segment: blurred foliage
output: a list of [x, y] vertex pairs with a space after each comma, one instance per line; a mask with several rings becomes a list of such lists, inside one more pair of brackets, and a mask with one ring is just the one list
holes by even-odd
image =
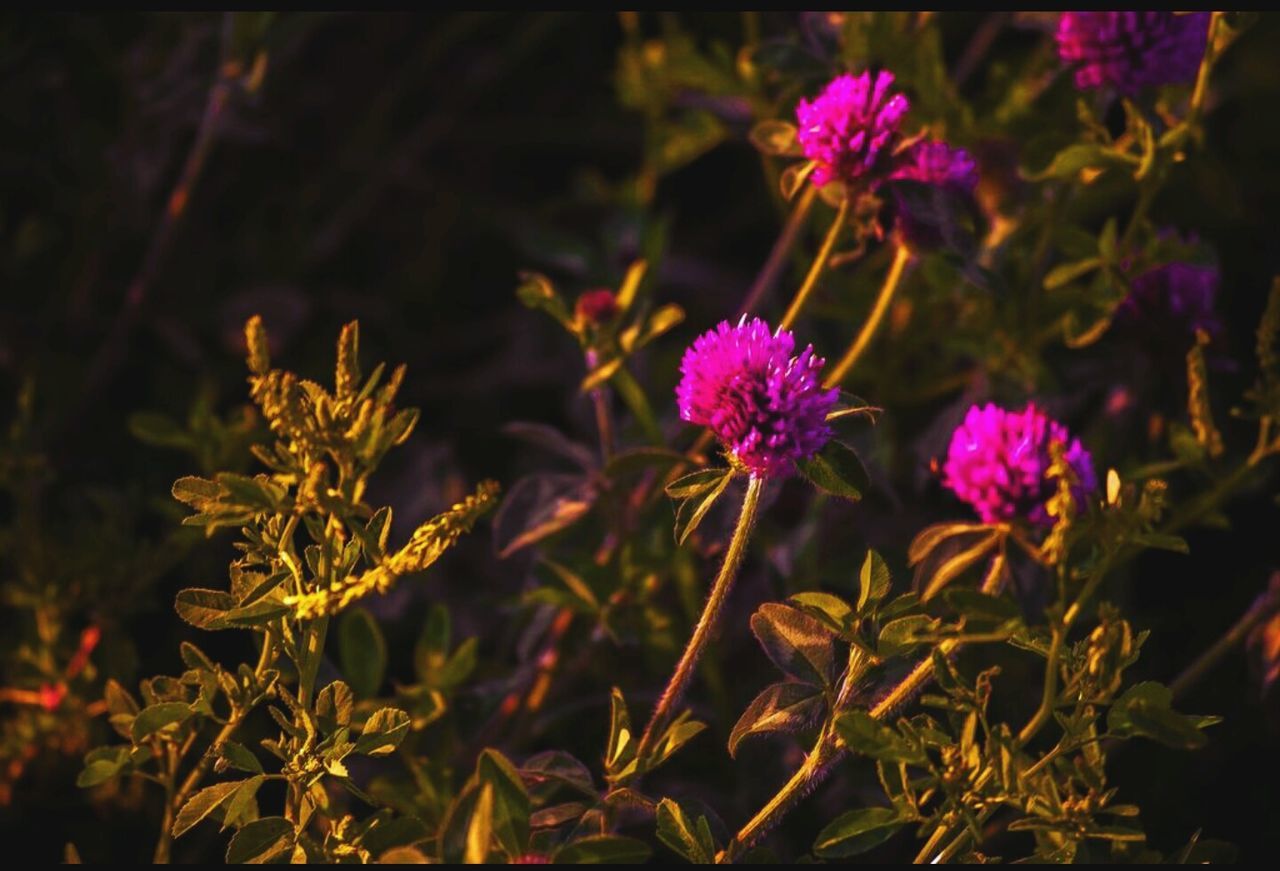
[[[1124, 99], [1077, 92], [1053, 50], [1054, 15], [1038, 13], [470, 13], [419, 16], [322, 13], [5, 15], [0, 276], [0, 397], [7, 412], [0, 454], [0, 823], [22, 854], [101, 861], [212, 860], [600, 862], [797, 858], [1206, 861], [1276, 849], [1274, 694], [1274, 462], [1280, 399], [1280, 268], [1271, 220], [1280, 197], [1280, 118], [1260, 109], [1280, 98], [1275, 15], [1215, 17], [1205, 88], [1170, 87]], [[841, 203], [831, 190], [808, 196], [793, 107], [841, 70], [890, 67], [913, 104], [905, 129], [969, 148], [982, 172], [973, 210], [906, 183], [852, 206], [795, 328], [831, 360], [859, 333], [895, 260], [895, 221], [925, 222], [943, 243], [913, 255], [846, 388], [835, 441], [792, 481], [764, 489], [754, 539], [684, 707], [646, 743], [639, 728], [698, 618], [707, 584], [730, 544], [744, 478], [677, 419], [671, 394], [686, 340], [747, 307], [775, 322], [806, 277]], [[940, 486], [935, 462], [970, 404], [1034, 397], [1073, 426], [1108, 475], [1099, 505], [1077, 505], [1060, 456], [1048, 535], [974, 522]], [[1174, 260], [1216, 265], [1224, 336], [1136, 336], [1113, 319], [1136, 274]]]

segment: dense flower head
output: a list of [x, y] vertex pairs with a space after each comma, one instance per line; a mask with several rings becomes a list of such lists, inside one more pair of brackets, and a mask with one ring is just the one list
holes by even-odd
[[811, 457], [833, 436], [826, 419], [838, 399], [838, 390], [821, 388], [819, 374], [825, 362], [809, 345], [796, 357], [794, 336], [788, 331], [771, 332], [764, 320], [744, 318], [735, 326], [726, 321], [699, 337], [684, 355], [681, 365], [682, 378], [676, 390], [681, 419], [708, 427], [720, 439], [732, 457], [759, 478], [789, 474], [795, 462]]
[[885, 70], [875, 74], [865, 70], [861, 75], [844, 74], [832, 80], [812, 102], [803, 98], [797, 106], [798, 138], [806, 157], [816, 162], [812, 177], [815, 185], [821, 187], [832, 181], [854, 182], [874, 172], [890, 155], [902, 121], [910, 105], [905, 95], [888, 93], [894, 81], [893, 74]]
[[1052, 521], [1044, 505], [1056, 490], [1056, 484], [1045, 475], [1052, 462], [1050, 445], [1056, 441], [1065, 448], [1064, 458], [1078, 481], [1073, 494], [1079, 504], [1098, 486], [1090, 454], [1077, 439], [1072, 439], [1064, 426], [1048, 417], [1033, 402], [1020, 412], [1011, 412], [991, 403], [971, 407], [952, 437], [944, 467], [944, 485], [973, 507], [984, 524], [1023, 519], [1039, 525], [1050, 525]]
[[952, 146], [943, 141], [923, 141], [912, 146], [892, 173], [892, 178], [953, 187], [971, 194], [979, 183], [978, 168], [972, 156], [965, 149]]
[[1174, 262], [1151, 269], [1132, 279], [1130, 292], [1116, 310], [1115, 321], [1123, 327], [1135, 328], [1184, 349], [1193, 339], [1200, 329], [1212, 337], [1221, 332], [1222, 326], [1214, 308], [1220, 277], [1216, 267], [1180, 262]]
[[1064, 12], [1059, 20], [1056, 36], [1059, 55], [1064, 63], [1075, 65], [1075, 84], [1082, 89], [1109, 87], [1128, 94], [1150, 87], [1191, 81], [1195, 76], [1206, 46], [1210, 16], [1207, 12], [1179, 15], [1166, 11], [1097, 12]]

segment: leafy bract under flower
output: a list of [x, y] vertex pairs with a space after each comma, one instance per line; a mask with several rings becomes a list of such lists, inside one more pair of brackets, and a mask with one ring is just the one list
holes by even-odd
[[789, 474], [795, 462], [813, 456], [831, 437], [833, 432], [825, 420], [838, 399], [838, 390], [821, 388], [819, 374], [825, 362], [808, 346], [796, 357], [794, 336], [788, 331], [771, 332], [767, 324], [758, 317], [749, 321], [745, 317], [735, 326], [726, 321], [699, 337], [684, 355], [681, 366], [682, 378], [676, 390], [681, 419], [708, 427], [719, 438], [733, 458], [756, 476], [767, 477]]

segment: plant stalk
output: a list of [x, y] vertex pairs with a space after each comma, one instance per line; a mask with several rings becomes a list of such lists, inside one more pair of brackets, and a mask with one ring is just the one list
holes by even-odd
[[904, 245], [899, 245], [870, 314], [859, 333], [840, 360], [832, 369], [824, 383], [827, 389], [841, 384], [864, 353], [878, 329], [896, 292], [911, 256], [910, 252]]
[[799, 316], [805, 304], [817, 285], [834, 249], [837, 240], [846, 222], [850, 208], [850, 199], [846, 197], [840, 204], [835, 217], [802, 285], [797, 292], [786, 312], [778, 324], [778, 329], [789, 329]]
[[642, 735], [638, 750], [638, 758], [644, 759], [672, 717], [674, 709], [680, 704], [694, 675], [698, 663], [715, 629], [742, 562], [756, 519], [763, 479], [753, 475], [749, 478], [741, 510], [723, 562], [693, 634], [676, 667]]

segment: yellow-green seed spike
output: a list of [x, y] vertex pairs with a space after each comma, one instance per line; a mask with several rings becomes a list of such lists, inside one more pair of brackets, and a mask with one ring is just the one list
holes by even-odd
[[248, 368], [256, 375], [264, 375], [270, 371], [270, 359], [267, 335], [262, 319], [260, 315], [255, 315], [246, 322], [245, 329]]
[[359, 387], [361, 376], [358, 358], [359, 344], [359, 328], [358, 321], [351, 321], [343, 327], [337, 346], [337, 361], [335, 377], [336, 397], [341, 401], [354, 395]]

